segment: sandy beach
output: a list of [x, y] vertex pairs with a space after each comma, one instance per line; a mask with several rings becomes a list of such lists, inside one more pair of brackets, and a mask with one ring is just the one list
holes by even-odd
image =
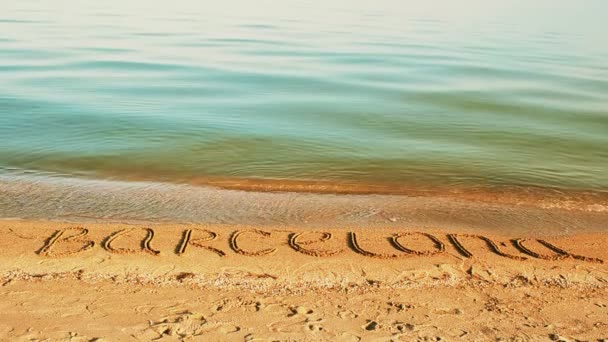
[[598, 233], [552, 236], [507, 236], [463, 230], [424, 230], [397, 225], [383, 229], [333, 228], [314, 230], [285, 226], [199, 225], [175, 224], [153, 225], [14, 220], [0, 222], [0, 339], [5, 340], [97, 341], [132, 340], [178, 341], [182, 340], [291, 341], [440, 341], [465, 340], [534, 341], [538, 340], [593, 341], [608, 337], [608, 249], [608, 234]]
[[565, 1], [341, 1], [272, 1], [0, 0], [0, 342], [9, 341], [363, 341], [579, 341], [608, 342], [608, 44], [605, 37], [608, 0]]

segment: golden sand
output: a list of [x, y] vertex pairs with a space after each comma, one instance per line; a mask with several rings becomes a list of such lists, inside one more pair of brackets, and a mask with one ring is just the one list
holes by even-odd
[[420, 230], [409, 227], [373, 230], [361, 228], [307, 230], [287, 226], [145, 225], [8, 220], [0, 222], [0, 339], [5, 340], [64, 340], [68, 341], [115, 340], [207, 341], [220, 340], [250, 341], [281, 340], [309, 341], [514, 340], [537, 340], [562, 339], [595, 340], [608, 337], [608, 248], [608, 234], [599, 233], [525, 238], [467, 231]]

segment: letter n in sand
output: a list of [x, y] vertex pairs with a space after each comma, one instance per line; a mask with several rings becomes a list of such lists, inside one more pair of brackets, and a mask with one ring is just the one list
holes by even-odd
[[567, 258], [571, 258], [584, 261], [603, 264], [604, 262], [602, 259], [589, 257], [573, 254], [550, 243], [544, 240], [536, 239], [539, 244], [554, 252], [553, 255], [542, 254], [534, 251], [524, 244], [528, 239], [515, 239], [512, 240], [516, 247], [524, 253], [539, 259], [548, 260], [561, 260]]

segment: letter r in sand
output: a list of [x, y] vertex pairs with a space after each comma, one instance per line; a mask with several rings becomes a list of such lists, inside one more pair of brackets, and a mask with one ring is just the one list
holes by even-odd
[[[217, 238], [217, 233], [207, 230], [199, 229], [189, 229], [184, 231], [182, 240], [179, 245], [177, 249], [177, 255], [183, 255], [186, 251], [187, 247], [190, 245], [208, 250], [220, 256], [221, 257], [225, 256], [225, 252], [215, 248], [208, 246], [203, 245], [204, 242], [212, 241]], [[204, 234], [206, 236], [192, 239], [193, 232], [199, 232]]]

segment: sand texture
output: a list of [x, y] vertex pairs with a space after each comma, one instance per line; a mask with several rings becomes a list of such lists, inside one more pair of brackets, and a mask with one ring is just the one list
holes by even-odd
[[305, 230], [294, 227], [267, 226], [139, 225], [12, 220], [0, 221], [0, 340], [106, 341], [142, 341], [221, 340], [250, 341], [439, 341], [497, 340], [501, 341], [572, 340], [594, 341], [608, 338], [608, 234], [597, 233], [524, 238], [466, 232], [398, 227], [391, 229], [346, 229]]

